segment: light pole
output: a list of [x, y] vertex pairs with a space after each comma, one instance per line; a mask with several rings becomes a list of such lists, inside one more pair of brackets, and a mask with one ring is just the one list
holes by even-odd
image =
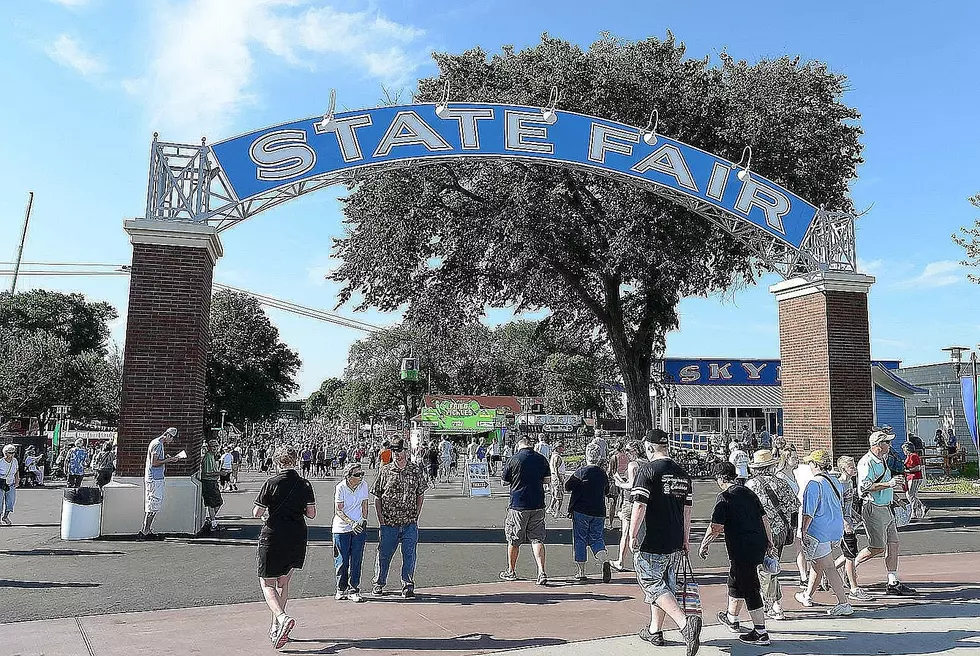
[[225, 419], [227, 412], [226, 410], [221, 410], [221, 417], [220, 430], [223, 430], [224, 428], [225, 423]]
[[952, 346], [941, 349], [950, 353], [950, 361], [952, 362], [955, 376], [958, 380], [961, 372], [963, 355], [971, 350], [969, 347], [955, 346]]

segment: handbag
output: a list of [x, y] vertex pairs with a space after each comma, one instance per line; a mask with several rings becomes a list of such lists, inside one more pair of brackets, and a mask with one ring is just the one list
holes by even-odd
[[912, 514], [911, 505], [904, 502], [896, 502], [892, 504], [891, 508], [896, 521], [896, 527], [899, 528], [906, 526], [911, 522]]
[[773, 506], [776, 510], [777, 514], [786, 527], [786, 535], [783, 540], [783, 546], [791, 546], [795, 540], [795, 522], [791, 522], [791, 519], [787, 518], [780, 508], [779, 500], [777, 496], [765, 482], [764, 479], [760, 478], [761, 484]]
[[700, 596], [699, 587], [694, 578], [693, 569], [688, 556], [684, 554], [683, 559], [682, 581], [676, 594], [677, 601], [686, 616], [696, 616], [700, 617], [702, 614], [702, 605]]

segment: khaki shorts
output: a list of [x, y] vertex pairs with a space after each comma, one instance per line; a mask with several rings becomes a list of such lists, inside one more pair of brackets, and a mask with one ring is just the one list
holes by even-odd
[[165, 488], [165, 480], [161, 479], [144, 480], [145, 490], [145, 512], [150, 513], [156, 513], [162, 511], [164, 502]]
[[529, 542], [533, 544], [544, 542], [546, 534], [545, 517], [545, 510], [522, 510], [508, 509], [504, 529], [506, 540], [511, 545], [519, 545]]
[[869, 548], [876, 549], [885, 549], [887, 544], [892, 543], [896, 545], [899, 541], [895, 518], [890, 507], [878, 505], [866, 500], [862, 508], [862, 516], [869, 543]]

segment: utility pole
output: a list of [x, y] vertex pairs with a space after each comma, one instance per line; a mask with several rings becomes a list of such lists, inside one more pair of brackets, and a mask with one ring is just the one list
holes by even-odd
[[12, 279], [10, 291], [11, 295], [15, 294], [17, 280], [22, 259], [28, 226], [33, 204], [34, 192], [30, 191], [23, 225], [22, 234], [20, 241]]

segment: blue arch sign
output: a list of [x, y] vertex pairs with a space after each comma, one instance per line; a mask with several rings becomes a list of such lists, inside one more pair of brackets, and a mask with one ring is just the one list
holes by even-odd
[[427, 105], [395, 106], [341, 113], [326, 120], [316, 116], [244, 134], [212, 145], [212, 151], [238, 201], [245, 201], [285, 185], [399, 161], [474, 157], [521, 159], [573, 166], [663, 188], [696, 199], [756, 226], [794, 248], [800, 248], [818, 211], [814, 206], [784, 188], [755, 174], [738, 176], [739, 169], [729, 161], [672, 139], [620, 123], [564, 111], [544, 111], [540, 108], [491, 104], [453, 103], [447, 106]]

